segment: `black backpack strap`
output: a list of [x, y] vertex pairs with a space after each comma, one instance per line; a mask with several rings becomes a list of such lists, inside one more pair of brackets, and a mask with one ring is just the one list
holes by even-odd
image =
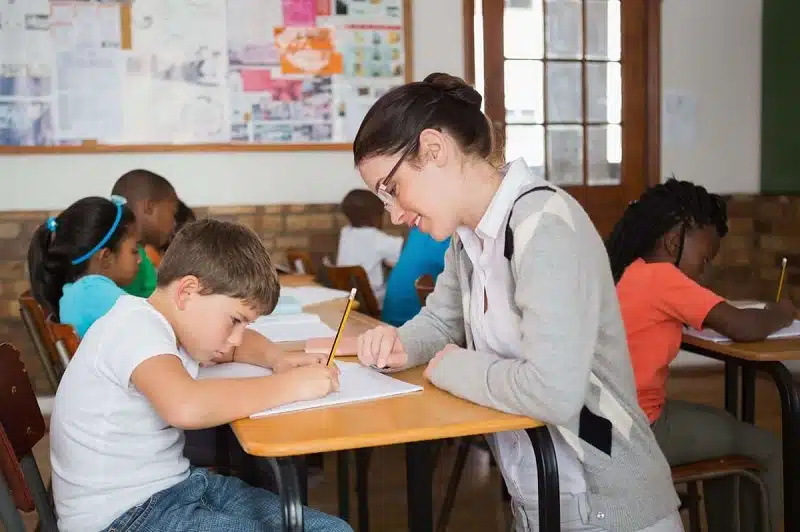
[[518, 201], [530, 193], [542, 191], [556, 192], [556, 190], [550, 186], [542, 185], [543, 186], [538, 186], [524, 192], [516, 198], [510, 210], [505, 230], [505, 242], [504, 255], [507, 260], [511, 260], [514, 251], [513, 234], [510, 225], [514, 207]]

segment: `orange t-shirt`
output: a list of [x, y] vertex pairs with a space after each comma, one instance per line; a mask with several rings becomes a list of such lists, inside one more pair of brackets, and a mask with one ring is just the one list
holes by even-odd
[[678, 354], [681, 342], [683, 326], [688, 325], [699, 330], [703, 328], [703, 323], [712, 308], [725, 299], [695, 282], [670, 263], [648, 263], [639, 258], [627, 268], [617, 285], [617, 291], [635, 377], [639, 404], [652, 424], [659, 416], [665, 400], [668, 365]]

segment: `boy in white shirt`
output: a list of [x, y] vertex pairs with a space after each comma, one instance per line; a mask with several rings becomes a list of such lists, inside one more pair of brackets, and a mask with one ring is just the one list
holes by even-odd
[[403, 245], [403, 237], [389, 235], [381, 230], [384, 209], [383, 204], [376, 195], [365, 189], [356, 189], [349, 192], [342, 201], [341, 208], [350, 225], [342, 228], [340, 235], [337, 257], [337, 266], [360, 266], [365, 270], [374, 294], [381, 307], [385, 295], [384, 266], [393, 267], [399, 258]]
[[[183, 454], [184, 430], [218, 426], [280, 404], [321, 397], [338, 388], [338, 374], [319, 357], [286, 353], [246, 326], [260, 315], [273, 311], [279, 292], [277, 276], [266, 250], [254, 232], [236, 224], [204, 219], [188, 225], [174, 238], [161, 263], [156, 291], [147, 300], [125, 295], [88, 331], [60, 383], [51, 419], [51, 455], [55, 503], [61, 532], [120, 531], [264, 531], [281, 529], [282, 514], [279, 496], [235, 479], [190, 466]], [[196, 380], [200, 366], [230, 360], [273, 368], [273, 376], [252, 379]], [[352, 531], [345, 522], [308, 508], [304, 513], [305, 530]]]

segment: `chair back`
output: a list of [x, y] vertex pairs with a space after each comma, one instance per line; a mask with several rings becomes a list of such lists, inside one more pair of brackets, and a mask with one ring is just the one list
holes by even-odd
[[60, 362], [65, 369], [76, 352], [80, 343], [80, 338], [73, 326], [48, 320], [47, 324], [58, 354]]
[[306, 250], [302, 250], [293, 248], [287, 250], [286, 254], [289, 265], [297, 274], [304, 274], [315, 275], [315, 269], [310, 252]]
[[[37, 511], [42, 531], [56, 531], [56, 519], [51, 497], [44, 486], [39, 470], [32, 453], [32, 449], [45, 435], [46, 427], [32, 386], [18, 350], [9, 344], [0, 344], [0, 469], [2, 476], [0, 487], [0, 501], [5, 502], [12, 501], [16, 508], [24, 512]], [[9, 504], [0, 504], [3, 521], [10, 524], [11, 532], [16, 532], [21, 520], [10, 514]]]
[[435, 282], [431, 274], [424, 274], [416, 279], [414, 284], [421, 305], [425, 306], [427, 297], [434, 290]]
[[54, 391], [56, 390], [64, 367], [61, 365], [59, 355], [47, 324], [46, 312], [40, 303], [34, 299], [30, 291], [24, 291], [19, 298], [20, 312], [23, 322], [32, 341], [36, 352], [44, 369], [49, 382]]
[[325, 269], [329, 281], [332, 288], [349, 292], [353, 288], [357, 288], [357, 294], [356, 298], [359, 303], [359, 311], [372, 317], [378, 319], [380, 318], [380, 307], [370, 284], [365, 270], [360, 266], [330, 266]]

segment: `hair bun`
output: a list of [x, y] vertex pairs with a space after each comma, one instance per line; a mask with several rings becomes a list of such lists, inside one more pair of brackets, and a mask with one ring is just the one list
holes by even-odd
[[423, 81], [446, 95], [463, 103], [470, 106], [480, 107], [482, 103], [482, 97], [473, 87], [469, 85], [461, 78], [444, 73], [431, 73]]

